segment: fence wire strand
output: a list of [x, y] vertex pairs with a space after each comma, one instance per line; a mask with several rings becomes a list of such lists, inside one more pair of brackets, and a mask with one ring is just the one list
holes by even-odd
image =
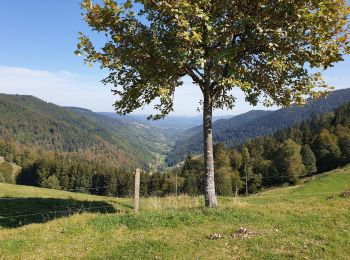
[[[75, 214], [78, 213], [78, 214], [82, 212], [90, 212], [91, 210], [107, 208], [111, 208], [116, 209], [112, 206], [102, 206], [100, 207], [90, 207], [86, 208], [84, 207], [66, 210], [51, 211], [39, 213], [32, 213], [20, 215], [8, 216], [0, 217], [0, 220], [5, 219], [21, 218], [23, 217], [36, 216], [40, 215], [42, 216], [52, 214], [63, 213], [67, 212], [69, 213], [71, 212]], [[273, 198], [290, 197], [315, 196], [324, 195], [333, 196], [340, 195], [340, 193], [330, 192], [324, 192], [320, 193], [315, 193], [297, 194], [275, 195], [256, 195], [245, 197], [239, 197], [237, 198], [244, 199], [256, 199]], [[15, 198], [7, 198], [10, 199], [17, 199]]]
[[33, 216], [42, 216], [51, 214], [64, 213], [68, 212], [69, 213], [75, 213], [73, 214], [84, 212], [88, 212], [92, 210], [99, 209], [107, 208], [111, 208], [116, 209], [112, 206], [103, 206], [99, 207], [92, 207], [86, 208], [84, 207], [80, 208], [76, 208], [75, 210], [70, 209], [68, 210], [63, 210], [51, 211], [39, 213], [33, 213], [20, 215], [8, 216], [0, 217], [0, 220], [5, 219], [9, 219], [26, 217]]

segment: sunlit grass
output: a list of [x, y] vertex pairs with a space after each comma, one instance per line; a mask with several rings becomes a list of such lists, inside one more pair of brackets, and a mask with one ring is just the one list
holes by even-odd
[[[47, 258], [128, 259], [233, 259], [237, 258], [274, 259], [306, 258], [311, 259], [348, 259], [350, 252], [350, 199], [337, 196], [342, 192], [350, 189], [350, 168], [345, 168], [309, 180], [299, 186], [275, 189], [246, 198], [219, 197], [220, 206], [216, 209], [207, 209], [203, 207], [204, 201], [202, 197], [174, 196], [163, 198], [149, 198], [141, 200], [141, 211], [138, 215], [132, 212], [132, 199], [120, 199], [87, 195], [30, 187], [0, 184], [0, 197], [9, 196], [23, 198], [29, 197], [65, 200], [79, 204], [84, 202], [105, 203], [113, 207], [114, 213], [98, 213], [78, 212], [69, 216], [63, 216], [38, 223], [0, 228], [0, 259], [43, 259]], [[241, 226], [256, 232], [254, 236], [242, 237], [235, 235]], [[214, 233], [220, 234], [222, 239], [212, 240], [207, 237]], [[38, 211], [33, 203], [32, 210]]]

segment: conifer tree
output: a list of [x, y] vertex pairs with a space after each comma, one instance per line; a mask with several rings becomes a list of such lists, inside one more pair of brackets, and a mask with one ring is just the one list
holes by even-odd
[[282, 144], [277, 153], [278, 155], [276, 156], [275, 163], [277, 167], [277, 170], [285, 176], [287, 181], [291, 183], [295, 183], [305, 170], [300, 153], [301, 149], [300, 145], [299, 145], [292, 140], [288, 139]]
[[336, 167], [339, 163], [341, 155], [341, 151], [338, 145], [338, 137], [332, 134], [324, 128], [316, 138], [312, 145], [312, 149], [315, 154], [317, 162], [317, 169], [322, 172], [327, 171]]
[[338, 138], [338, 141], [339, 147], [341, 151], [341, 159], [340, 159], [342, 164], [346, 164], [350, 162], [350, 131], [349, 129], [339, 125], [336, 128], [336, 134]]
[[301, 150], [302, 161], [304, 166], [305, 166], [305, 170], [307, 175], [312, 175], [316, 173], [317, 172], [316, 159], [315, 155], [308, 144], [307, 146], [307, 144], [303, 146]]

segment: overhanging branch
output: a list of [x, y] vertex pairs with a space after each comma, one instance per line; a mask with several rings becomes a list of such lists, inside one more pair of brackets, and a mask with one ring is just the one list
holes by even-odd
[[[192, 79], [194, 82], [198, 84], [202, 92], [204, 91], [204, 86], [203, 88], [204, 83], [202, 75], [197, 69], [188, 69], [188, 74]], [[197, 73], [201, 76], [199, 76], [195, 73]]]

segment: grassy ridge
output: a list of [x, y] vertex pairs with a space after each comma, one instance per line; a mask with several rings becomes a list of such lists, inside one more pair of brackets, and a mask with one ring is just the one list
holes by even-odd
[[[0, 197], [11, 197], [17, 199], [31, 199], [30, 203], [16, 203], [10, 204], [4, 200], [0, 200], [0, 238], [0, 258], [28, 259], [63, 258], [116, 259], [223, 259], [248, 258], [271, 259], [306, 258], [347, 259], [350, 252], [350, 199], [337, 196], [342, 192], [350, 189], [350, 167], [311, 179], [298, 186], [275, 189], [247, 198], [220, 198], [220, 207], [214, 210], [202, 208], [203, 198], [175, 197], [142, 199], [141, 214], [135, 215], [131, 212], [132, 200], [101, 197], [5, 184], [0, 184]], [[17, 219], [5, 220], [9, 212], [19, 214], [21, 210], [27, 213], [64, 209], [68, 205], [72, 210], [68, 213], [44, 218], [22, 219], [20, 224]], [[86, 208], [108, 207], [107, 211], [84, 213], [78, 210], [82, 205]], [[253, 232], [246, 236], [236, 233], [242, 226]], [[213, 233], [221, 234], [221, 239], [207, 239]]]

